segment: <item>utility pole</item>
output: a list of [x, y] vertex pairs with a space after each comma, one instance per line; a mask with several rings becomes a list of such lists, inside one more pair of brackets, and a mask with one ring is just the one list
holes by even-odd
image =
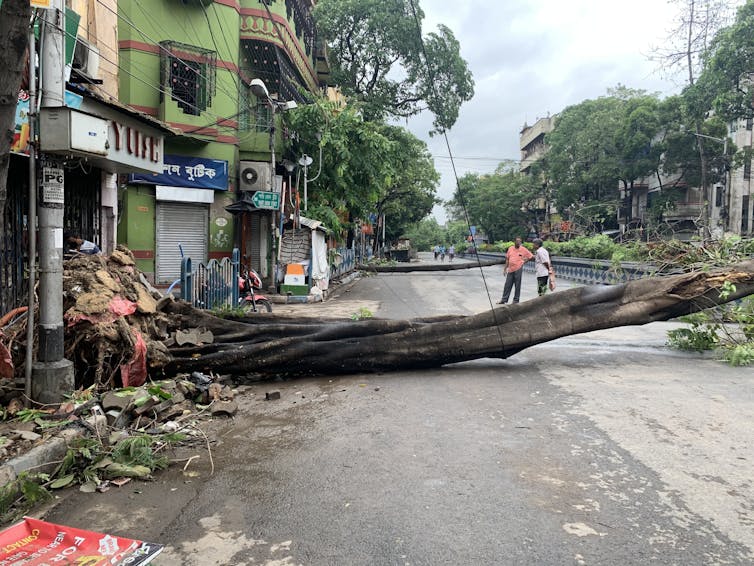
[[[38, 334], [39, 344], [36, 363], [33, 368], [32, 393], [34, 399], [43, 403], [56, 403], [62, 401], [64, 395], [76, 389], [72, 362], [64, 358], [63, 289], [63, 269], [64, 173], [62, 162], [42, 155], [43, 168], [38, 202], [39, 252], [39, 319]], [[52, 8], [45, 11], [40, 62], [41, 103], [42, 107], [61, 107], [65, 105], [65, 32], [64, 0], [51, 0]], [[46, 133], [40, 130], [40, 137]]]

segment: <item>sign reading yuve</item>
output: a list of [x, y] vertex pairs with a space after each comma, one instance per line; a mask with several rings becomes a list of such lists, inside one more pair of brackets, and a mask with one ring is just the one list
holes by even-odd
[[224, 160], [207, 159], [195, 157], [188, 157], [173, 155], [165, 155], [163, 163], [163, 174], [133, 174], [129, 176], [129, 182], [136, 183], [144, 183], [167, 186], [221, 190], [228, 190], [228, 162]]
[[252, 204], [258, 208], [265, 209], [278, 210], [280, 207], [280, 194], [272, 192], [262, 191], [256, 191], [252, 197]]

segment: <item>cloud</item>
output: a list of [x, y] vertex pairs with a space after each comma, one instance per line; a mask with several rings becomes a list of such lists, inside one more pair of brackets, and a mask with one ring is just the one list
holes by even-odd
[[[461, 108], [458, 121], [448, 136], [453, 154], [458, 157], [456, 167], [459, 172], [492, 172], [497, 164], [495, 159], [519, 158], [519, 133], [523, 125], [586, 99], [607, 95], [607, 89], [620, 83], [629, 87], [667, 94], [679, 91], [677, 85], [662, 79], [646, 56], [654, 46], [660, 44], [673, 22], [673, 5], [656, 0], [634, 0], [627, 2], [596, 0], [540, 0], [535, 3], [524, 0], [501, 2], [490, 0], [472, 0], [450, 3], [445, 0], [421, 0], [421, 6], [425, 14], [423, 29], [425, 34], [441, 23], [452, 29], [461, 45], [461, 54], [467, 61], [475, 79], [475, 98]], [[439, 197], [449, 199], [456, 188], [453, 176], [444, 139], [427, 135], [431, 125], [431, 116], [419, 116], [408, 121], [408, 128], [427, 142], [442, 176]], [[444, 213], [435, 211], [439, 220], [444, 221]]]

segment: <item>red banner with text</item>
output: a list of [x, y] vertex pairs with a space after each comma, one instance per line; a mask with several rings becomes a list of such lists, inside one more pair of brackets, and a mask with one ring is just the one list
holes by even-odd
[[163, 549], [162, 545], [68, 527], [26, 517], [22, 522], [0, 532], [0, 566], [46, 566], [61, 565], [94, 566], [106, 565], [117, 566], [139, 566], [149, 564]]

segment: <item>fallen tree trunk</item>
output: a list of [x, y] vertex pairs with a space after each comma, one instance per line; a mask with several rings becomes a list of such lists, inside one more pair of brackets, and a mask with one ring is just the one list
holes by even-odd
[[[569, 335], [601, 329], [667, 320], [754, 294], [754, 263], [753, 259], [722, 270], [636, 280], [621, 285], [580, 287], [517, 304], [505, 305], [477, 315], [406, 320], [316, 321], [285, 319], [273, 316], [258, 317], [242, 322], [219, 319], [182, 303], [169, 304], [166, 311], [177, 328], [206, 327], [214, 334], [214, 344], [169, 349], [174, 359], [164, 368], [169, 374], [199, 370], [244, 375], [317, 375], [426, 368], [486, 357], [506, 358], [528, 347]], [[723, 291], [725, 283], [736, 285], [733, 292]]]
[[399, 265], [362, 265], [358, 268], [363, 271], [382, 273], [432, 272], [433, 271], [448, 271], [470, 269], [498, 265], [505, 263], [505, 257], [499, 259], [482, 261], [471, 261], [467, 262], [430, 264], [422, 263]]

